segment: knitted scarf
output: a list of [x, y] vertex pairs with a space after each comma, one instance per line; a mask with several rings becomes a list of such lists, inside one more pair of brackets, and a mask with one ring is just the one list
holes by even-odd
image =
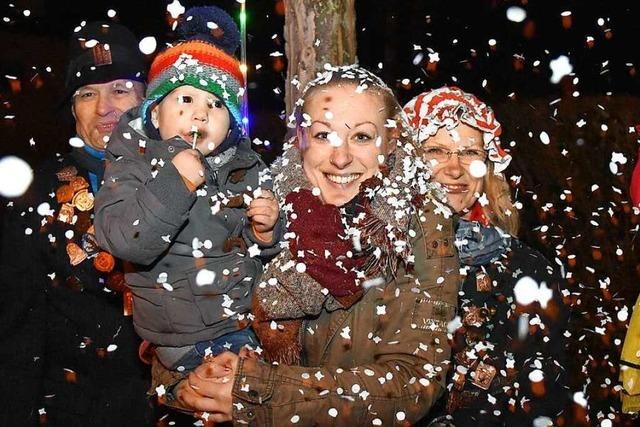
[[299, 365], [302, 347], [300, 342], [302, 321], [306, 316], [318, 316], [322, 310], [331, 311], [348, 308], [359, 300], [368, 287], [385, 283], [395, 275], [399, 262], [410, 268], [411, 248], [409, 244], [409, 224], [412, 216], [435, 187], [428, 182], [429, 169], [415, 152], [413, 144], [399, 144], [378, 173], [361, 184], [359, 194], [342, 208], [322, 203], [318, 189], [313, 189], [304, 174], [300, 152], [293, 144], [286, 144], [284, 154], [273, 166], [274, 190], [287, 216], [286, 248], [266, 266], [262, 282], [255, 288], [252, 311], [255, 317], [253, 324], [268, 361]]

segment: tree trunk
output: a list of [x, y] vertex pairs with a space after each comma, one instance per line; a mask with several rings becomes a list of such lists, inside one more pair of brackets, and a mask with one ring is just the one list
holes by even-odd
[[292, 113], [295, 103], [306, 83], [314, 78], [317, 72], [322, 70], [325, 64], [338, 65], [350, 64], [356, 62], [355, 0], [284, 0], [285, 8], [285, 22], [284, 35], [286, 43], [285, 50], [288, 61], [287, 77], [285, 89], [285, 99], [287, 116]]

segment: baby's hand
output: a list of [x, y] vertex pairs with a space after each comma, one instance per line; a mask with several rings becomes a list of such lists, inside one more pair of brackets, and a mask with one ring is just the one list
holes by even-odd
[[187, 187], [190, 187], [189, 183], [196, 188], [190, 190], [192, 191], [204, 183], [204, 168], [201, 162], [199, 152], [194, 149], [186, 149], [177, 154], [172, 160], [172, 162], [182, 177], [187, 181]]
[[253, 199], [246, 213], [252, 224], [253, 231], [257, 238], [264, 242], [271, 242], [273, 235], [273, 230], [277, 222], [279, 215], [279, 207], [274, 194], [270, 191], [266, 190], [262, 190], [261, 195]]

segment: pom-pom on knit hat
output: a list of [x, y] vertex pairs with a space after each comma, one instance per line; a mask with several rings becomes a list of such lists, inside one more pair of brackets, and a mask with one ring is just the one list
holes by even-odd
[[244, 91], [244, 80], [239, 63], [234, 54], [240, 42], [240, 33], [233, 19], [223, 10], [214, 6], [205, 6], [188, 9], [177, 29], [182, 40], [175, 45], [158, 54], [151, 65], [146, 97], [141, 106], [140, 113], [148, 129], [150, 121], [150, 111], [152, 106], [173, 90], [182, 85], [189, 85], [213, 94], [223, 101], [230, 113], [233, 130], [239, 130], [241, 122], [241, 98]]

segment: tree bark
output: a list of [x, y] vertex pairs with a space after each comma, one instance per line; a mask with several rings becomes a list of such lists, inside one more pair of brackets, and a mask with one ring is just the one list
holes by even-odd
[[285, 89], [285, 99], [287, 116], [293, 112], [295, 104], [307, 82], [315, 78], [317, 72], [322, 71], [325, 64], [338, 65], [350, 64], [356, 62], [355, 0], [284, 0], [285, 8], [285, 26], [284, 31], [285, 43], [285, 50], [288, 61], [287, 77]]

